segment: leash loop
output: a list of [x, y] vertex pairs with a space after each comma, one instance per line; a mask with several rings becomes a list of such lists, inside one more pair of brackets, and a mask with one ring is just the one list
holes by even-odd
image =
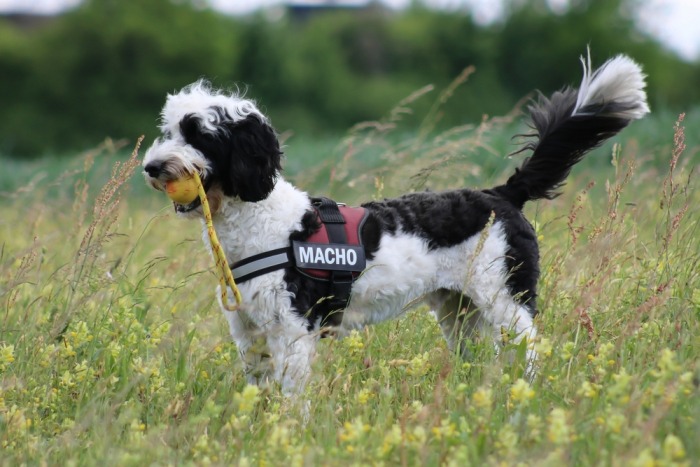
[[[219, 241], [213, 224], [211, 212], [205, 190], [198, 172], [194, 170], [194, 176], [197, 186], [198, 193], [201, 203], [210, 241], [214, 255], [220, 287], [220, 294], [221, 302], [224, 308], [229, 311], [237, 311], [242, 303], [242, 298], [227, 261], [222, 247]], [[228, 286], [232, 289], [236, 303], [233, 304], [229, 302], [227, 290]]]

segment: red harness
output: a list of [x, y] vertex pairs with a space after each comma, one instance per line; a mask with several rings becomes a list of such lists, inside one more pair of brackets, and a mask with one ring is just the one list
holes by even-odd
[[[360, 235], [360, 231], [367, 217], [368, 213], [363, 207], [348, 207], [344, 205], [338, 205], [338, 209], [345, 222], [342, 226], [344, 230], [345, 238], [344, 244], [355, 246], [362, 246]], [[329, 224], [322, 221], [322, 214], [316, 209], [321, 223], [321, 228], [307, 239], [306, 242], [317, 244], [328, 244], [341, 243], [342, 239], [331, 239], [328, 230]], [[332, 271], [320, 269], [303, 268], [297, 268], [303, 273], [314, 278], [324, 280], [330, 280]], [[352, 275], [353, 279], [359, 276], [360, 272], [353, 270]]]
[[278, 270], [293, 267], [309, 279], [319, 283], [319, 290], [325, 290], [320, 300], [311, 306], [321, 318], [323, 326], [337, 326], [341, 324], [344, 310], [349, 304], [352, 285], [366, 267], [366, 259], [360, 232], [370, 212], [363, 208], [350, 208], [326, 198], [317, 198], [311, 200], [321, 225], [319, 230], [303, 241], [290, 241], [290, 245], [246, 258], [232, 265], [231, 269], [236, 281], [242, 283], [250, 279]]
[[[249, 257], [235, 263], [231, 267], [235, 280], [240, 283], [276, 270], [293, 267], [312, 280], [322, 282], [328, 287], [328, 299], [325, 306], [331, 310], [344, 310], [349, 302], [352, 284], [365, 268], [366, 261], [364, 249], [362, 245], [360, 232], [369, 214], [367, 210], [361, 207], [353, 208], [338, 204], [327, 198], [313, 198], [312, 203], [321, 225], [320, 229], [302, 242], [294, 241], [288, 246]], [[342, 313], [336, 313], [332, 319], [336, 320], [342, 319]]]

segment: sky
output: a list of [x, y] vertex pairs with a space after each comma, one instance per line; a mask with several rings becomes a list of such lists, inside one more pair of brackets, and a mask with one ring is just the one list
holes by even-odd
[[[655, 36], [686, 60], [700, 60], [700, 28], [697, 24], [700, 20], [700, 0], [646, 0], [640, 14], [640, 24], [643, 29]], [[502, 10], [501, 0], [423, 0], [428, 4], [439, 8], [454, 9], [471, 8], [478, 22], [487, 23], [497, 20]], [[78, 4], [81, 0], [0, 0], [0, 12], [28, 12], [44, 14], [54, 13]], [[262, 7], [270, 7], [284, 2], [284, 0], [206, 0], [215, 8], [225, 13], [236, 14], [248, 13]], [[407, 6], [411, 0], [381, 0], [381, 2], [392, 8], [399, 9]], [[562, 8], [567, 4], [567, 0], [547, 0], [555, 8]], [[365, 3], [365, 0], [341, 0], [345, 2]]]

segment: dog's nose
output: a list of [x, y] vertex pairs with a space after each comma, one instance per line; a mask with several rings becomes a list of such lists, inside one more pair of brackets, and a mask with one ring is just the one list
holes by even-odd
[[162, 172], [163, 164], [164, 163], [160, 162], [154, 161], [156, 162], [150, 162], [144, 167], [144, 171], [151, 177], [153, 178], [157, 178], [160, 174]]

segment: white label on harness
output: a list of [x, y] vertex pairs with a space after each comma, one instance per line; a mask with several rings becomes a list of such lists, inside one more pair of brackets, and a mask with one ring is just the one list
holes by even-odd
[[293, 241], [292, 243], [294, 255], [297, 267], [302, 268], [359, 272], [364, 270], [366, 266], [366, 261], [363, 247], [340, 244], [324, 244], [308, 243]]

